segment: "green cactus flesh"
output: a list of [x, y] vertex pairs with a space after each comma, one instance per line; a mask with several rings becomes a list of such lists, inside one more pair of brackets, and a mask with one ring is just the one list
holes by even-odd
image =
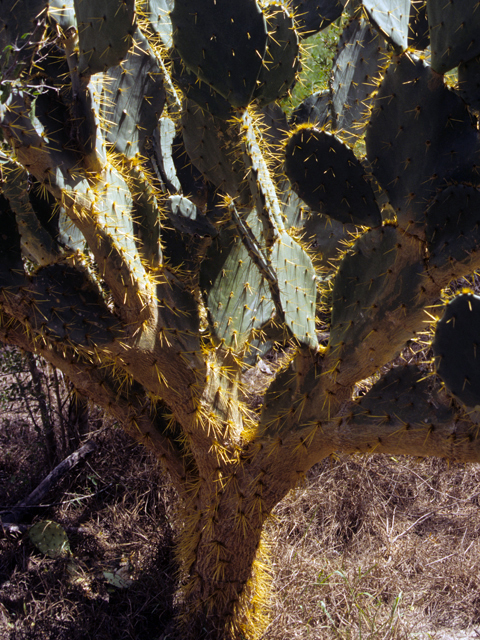
[[301, 230], [303, 233], [303, 241], [307, 246], [310, 253], [315, 255], [315, 265], [317, 269], [322, 268], [328, 271], [332, 271], [335, 267], [335, 262], [345, 250], [345, 248], [355, 236], [357, 232], [355, 225], [349, 224], [343, 224], [327, 216], [314, 212], [306, 212]]
[[360, 225], [375, 227], [381, 224], [381, 216], [372, 190], [366, 178], [364, 169], [351, 150], [332, 134], [319, 130], [312, 126], [301, 126], [290, 135], [286, 148], [285, 170], [297, 194], [314, 210], [329, 216], [343, 223], [354, 223]]
[[422, 244], [418, 240], [404, 233], [397, 227], [389, 225], [372, 229], [360, 236], [353, 246], [341, 261], [333, 284], [332, 301], [331, 330], [326, 364], [327, 370], [344, 371], [347, 376], [352, 367], [359, 368], [369, 376], [385, 361], [395, 356], [412, 334], [407, 318], [422, 318], [424, 305], [423, 288], [425, 273]]
[[304, 99], [294, 110], [289, 123], [294, 126], [309, 123], [321, 129], [329, 124], [332, 118], [331, 103], [332, 105], [332, 96], [330, 91], [321, 91], [313, 94]]
[[410, 0], [362, 0], [362, 4], [366, 11], [371, 21], [376, 27], [398, 51], [402, 51], [406, 49], [408, 45], [408, 29], [410, 14]]
[[146, 8], [144, 10], [145, 16], [151, 29], [159, 36], [165, 48], [170, 49], [173, 43], [172, 38], [172, 26], [169, 14], [173, 8], [174, 0], [147, 0]]
[[[206, 290], [206, 300], [212, 332], [216, 341], [236, 351], [245, 349], [254, 329], [259, 330], [270, 318], [274, 313], [274, 307], [267, 283], [257, 267], [249, 258], [249, 253], [238, 236], [236, 228], [233, 226], [226, 229], [214, 240], [207, 255], [209, 259], [202, 262], [200, 274], [201, 286]], [[260, 233], [260, 223], [254, 209], [245, 220], [251, 227], [254, 232]]]
[[411, 0], [408, 39], [409, 46], [416, 50], [423, 51], [430, 45], [430, 41], [427, 14], [426, 10], [427, 6], [427, 0]]
[[135, 20], [135, 0], [114, 0], [107, 3], [99, 3], [94, 0], [74, 0], [75, 11], [78, 27], [79, 49], [79, 74], [88, 76], [104, 71], [110, 67], [120, 64], [130, 48], [132, 44]]
[[195, 234], [202, 236], [208, 235], [214, 237], [219, 234], [216, 227], [211, 223], [206, 215], [192, 202], [184, 196], [178, 195], [173, 195], [168, 198], [166, 205], [167, 214], [175, 228], [182, 233]]
[[268, 12], [266, 17], [268, 30], [268, 35], [264, 59], [259, 71], [256, 87], [253, 96], [261, 106], [271, 103], [284, 95], [293, 84], [300, 64], [298, 39], [293, 20], [285, 8], [275, 2], [267, 7]]
[[375, 107], [366, 132], [367, 157], [380, 184], [388, 194], [400, 225], [411, 232], [423, 235], [425, 205], [435, 192], [447, 180], [478, 181], [477, 167], [480, 163], [479, 147], [477, 133], [465, 104], [456, 94], [445, 86], [442, 78], [433, 72], [425, 63], [410, 56], [404, 56], [388, 67], [377, 96]]
[[227, 0], [176, 0], [174, 8], [170, 15], [173, 27], [173, 44], [187, 67], [202, 80], [211, 86], [235, 107], [244, 107], [249, 104], [256, 88], [257, 78], [263, 63], [268, 37], [268, 30], [265, 18], [256, 0], [244, 0], [239, 3]]
[[479, 55], [458, 66], [458, 93], [471, 108], [477, 112], [480, 111], [480, 55]]
[[341, 36], [333, 63], [333, 74], [330, 81], [334, 127], [337, 132], [341, 132], [341, 136], [354, 144], [363, 133], [368, 121], [373, 100], [373, 94], [384, 70], [388, 63], [388, 53], [384, 38], [375, 31], [367, 21], [362, 18], [355, 18], [348, 23]]
[[276, 273], [278, 284], [278, 290], [283, 313], [282, 319], [295, 338], [303, 345], [315, 350], [318, 346], [315, 324], [317, 291], [316, 284], [316, 275], [310, 258], [301, 246], [287, 234], [283, 233], [275, 243], [272, 249], [270, 257], [271, 263]]
[[203, 175], [219, 189], [232, 197], [245, 196], [247, 203], [250, 197], [246, 180], [244, 165], [237, 149], [238, 137], [231, 124], [220, 118], [215, 117], [204, 111], [193, 102], [188, 101], [182, 114], [181, 121], [183, 138], [187, 152], [192, 162]]
[[291, 4], [293, 9], [298, 31], [301, 38], [306, 38], [324, 29], [341, 16], [345, 5], [339, 0], [292, 0]]
[[[320, 372], [314, 367], [308, 372], [307, 376], [299, 375], [294, 366], [290, 365], [281, 371], [269, 387], [265, 395], [260, 418], [261, 432], [263, 436], [280, 437], [286, 434], [282, 427], [286, 418], [296, 414], [301, 414], [305, 398], [313, 389], [318, 380]], [[301, 383], [303, 395], [298, 396], [298, 387]]]
[[147, 41], [137, 29], [134, 38], [134, 46], [124, 57], [122, 64], [109, 68], [104, 81], [104, 90], [101, 100], [102, 108], [101, 113], [103, 121], [112, 124], [107, 127], [106, 140], [114, 146], [116, 151], [130, 158], [138, 153], [145, 154], [145, 142], [154, 130], [162, 113], [166, 97], [160, 68]]
[[64, 31], [66, 31], [73, 26], [77, 30], [77, 24], [74, 4], [74, 0], [49, 0], [48, 7], [48, 15], [49, 19], [55, 22]]
[[67, 534], [63, 528], [58, 523], [51, 521], [41, 521], [29, 528], [29, 537], [32, 543], [43, 553], [53, 558], [70, 555], [70, 548]]
[[192, 101], [199, 107], [206, 111], [213, 116], [227, 120], [233, 116], [232, 107], [229, 101], [221, 95], [205, 82], [199, 81], [198, 77], [191, 71], [186, 68], [178, 54], [173, 51], [172, 56], [172, 76], [184, 95], [188, 100], [187, 104]]
[[360, 428], [375, 422], [380, 424], [396, 426], [400, 422], [404, 431], [422, 429], [422, 431], [443, 424], [451, 423], [455, 414], [454, 409], [436, 405], [430, 400], [435, 377], [425, 377], [425, 373], [415, 365], [404, 365], [393, 368], [363, 396], [353, 408], [353, 414], [350, 418], [351, 424], [356, 428]]
[[431, 61], [432, 69], [438, 73], [443, 74], [462, 63], [466, 62], [480, 54], [480, 13], [475, 3], [471, 0], [464, 2], [451, 2], [445, 3], [440, 0], [427, 0], [427, 10], [430, 34], [431, 50]]
[[435, 358], [436, 371], [452, 394], [468, 407], [474, 408], [480, 405], [480, 347], [478, 333], [478, 328], [480, 324], [480, 297], [470, 294], [460, 294], [449, 302], [441, 319], [436, 325], [435, 336], [432, 346]]
[[480, 226], [480, 188], [467, 185], [452, 185], [441, 191], [432, 202], [426, 211], [426, 237], [429, 253], [428, 264], [434, 278], [445, 270], [449, 281], [465, 273], [465, 267], [473, 272], [477, 267], [480, 241], [478, 234]]

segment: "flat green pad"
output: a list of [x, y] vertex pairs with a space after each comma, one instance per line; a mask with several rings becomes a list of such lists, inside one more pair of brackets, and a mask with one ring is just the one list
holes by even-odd
[[232, 131], [231, 126], [227, 121], [213, 116], [193, 102], [186, 100], [181, 118], [183, 140], [189, 157], [194, 166], [211, 182], [224, 193], [234, 197], [249, 188], [245, 179], [245, 167], [237, 148], [238, 140], [236, 129]]
[[334, 124], [334, 129], [338, 132], [352, 144], [362, 135], [367, 124], [373, 99], [372, 95], [376, 90], [381, 78], [383, 70], [389, 61], [389, 56], [384, 38], [363, 18], [357, 18], [351, 20], [344, 29], [337, 47], [337, 51], [333, 63], [333, 72], [330, 83]]
[[173, 49], [172, 54], [172, 76], [175, 81], [188, 101], [193, 101], [197, 106], [206, 111], [213, 116], [225, 119], [233, 118], [233, 111], [231, 105], [226, 99], [205, 82], [201, 82], [195, 74], [186, 68], [178, 54]]
[[425, 373], [414, 365], [394, 366], [352, 407], [348, 422], [349, 426], [360, 428], [373, 423], [379, 423], [388, 427], [389, 423], [395, 425], [402, 422], [406, 431], [411, 428], [421, 428], [428, 430], [431, 425], [448, 424], [454, 418], [454, 410], [443, 406], [439, 407], [431, 401], [431, 390], [433, 378], [425, 377]]
[[449, 391], [465, 405], [472, 408], [480, 405], [480, 336], [479, 332], [480, 322], [480, 297], [470, 294], [461, 294], [455, 298], [447, 305], [443, 316], [437, 325], [432, 346], [435, 358], [436, 371], [446, 385]]
[[153, 30], [160, 38], [166, 49], [170, 49], [173, 43], [172, 38], [172, 26], [169, 13], [174, 7], [174, 0], [147, 0], [145, 12], [148, 17], [148, 21], [150, 26]]
[[286, 147], [285, 170], [295, 192], [314, 210], [329, 216], [343, 223], [354, 223], [360, 225], [375, 227], [381, 224], [381, 216], [372, 190], [366, 179], [364, 169], [351, 150], [333, 135], [310, 126], [301, 126], [291, 135]]
[[339, 0], [292, 0], [291, 5], [294, 11], [295, 20], [300, 38], [306, 38], [324, 29], [341, 16], [345, 5]]
[[466, 62], [480, 54], [480, 7], [476, 0], [427, 0], [427, 10], [429, 26], [431, 47], [431, 65], [436, 72], [443, 74], [457, 66], [462, 62]]
[[[217, 342], [237, 352], [247, 349], [254, 329], [258, 329], [274, 315], [275, 309], [267, 283], [250, 257], [235, 228], [231, 227], [222, 232], [219, 237], [214, 239], [206, 257], [202, 262], [200, 274], [200, 283], [206, 294], [206, 303], [212, 332]], [[259, 235], [262, 226], [254, 209], [246, 219], [253, 232]]]
[[480, 55], [464, 63], [460, 64], [458, 68], [458, 92], [468, 105], [475, 111], [480, 111]]
[[410, 13], [410, 0], [362, 0], [362, 3], [371, 21], [375, 26], [387, 39], [396, 49], [405, 50], [408, 45], [408, 29]]
[[452, 185], [439, 193], [432, 202], [426, 212], [427, 223], [426, 232], [426, 238], [428, 245], [430, 269], [440, 269], [449, 264], [448, 268], [455, 269], [456, 265], [467, 264], [472, 260], [480, 245], [480, 237], [478, 231], [480, 227], [480, 188], [467, 185]]
[[32, 543], [43, 553], [53, 558], [63, 556], [67, 556], [71, 554], [67, 535], [64, 529], [58, 523], [51, 521], [41, 521], [33, 525], [29, 530], [29, 537]]
[[105, 70], [120, 63], [125, 56], [131, 45], [134, 31], [135, 15], [135, 0], [113, 0], [106, 3], [93, 0], [74, 0], [76, 18], [77, 18], [79, 42], [79, 73], [83, 75], [91, 75]]
[[200, 237], [209, 236], [215, 237], [218, 233], [216, 227], [212, 224], [204, 213], [192, 202], [184, 196], [180, 195], [173, 195], [168, 198], [165, 204], [167, 214], [174, 227], [179, 231], [183, 233], [200, 235]]
[[308, 211], [301, 227], [303, 243], [308, 247], [310, 254], [315, 254], [315, 265], [329, 271], [334, 269], [335, 261], [345, 249], [352, 240], [357, 231], [355, 225], [342, 223], [317, 212]]
[[280, 300], [284, 315], [284, 323], [301, 344], [312, 349], [317, 349], [318, 345], [315, 329], [316, 305], [317, 292], [316, 283], [316, 275], [310, 258], [303, 248], [287, 234], [283, 233], [273, 246], [270, 256], [271, 263], [276, 273]]
[[428, 48], [430, 44], [428, 21], [426, 10], [427, 4], [427, 0], [411, 0], [409, 27], [408, 38], [409, 47], [422, 51]]
[[366, 133], [366, 143], [367, 157], [380, 186], [385, 190], [396, 213], [399, 225], [408, 231], [420, 234], [424, 233], [424, 210], [436, 190], [448, 181], [478, 181], [477, 168], [480, 164], [480, 160], [477, 133], [465, 103], [452, 91], [445, 86], [442, 79], [423, 62], [411, 56], [402, 56], [398, 61], [391, 64], [386, 71]]
[[48, 15], [50, 19], [57, 23], [62, 30], [65, 31], [71, 27], [77, 28], [77, 25], [75, 13], [74, 0], [49, 0], [48, 7]]
[[116, 151], [129, 157], [144, 152], [145, 141], [152, 133], [162, 113], [166, 96], [161, 73], [155, 56], [144, 36], [137, 29], [134, 39], [135, 46], [126, 54], [122, 64], [110, 68], [107, 72], [103, 87], [102, 114], [103, 119], [110, 124], [106, 133], [106, 140], [113, 145]]
[[391, 224], [369, 230], [360, 236], [340, 263], [334, 282], [332, 297], [331, 329], [329, 344], [329, 362], [324, 366], [332, 367], [335, 362], [342, 362], [342, 367], [359, 369], [363, 377], [367, 377], [385, 363], [385, 356], [390, 360], [412, 334], [411, 327], [406, 320], [414, 316], [423, 317], [423, 306], [422, 287], [426, 275], [421, 243]]
[[55, 262], [59, 256], [58, 248], [49, 233], [42, 226], [36, 215], [29, 198], [29, 193], [28, 175], [22, 166], [12, 161], [0, 161], [3, 179], [0, 185], [1, 189], [8, 200], [11, 208], [14, 212], [21, 240], [21, 245], [28, 258], [32, 260], [38, 265], [43, 266]]
[[285, 8], [275, 3], [266, 8], [267, 18], [268, 36], [264, 59], [258, 77], [254, 97], [258, 102], [259, 106], [264, 106], [284, 96], [293, 84], [300, 66], [298, 37], [295, 28], [294, 21]]
[[329, 90], [324, 92], [316, 92], [309, 96], [301, 103], [296, 107], [292, 114], [290, 121], [291, 126], [297, 126], [301, 124], [309, 123], [320, 129], [326, 125], [332, 118], [332, 97]]
[[235, 107], [246, 107], [252, 99], [263, 60], [267, 43], [267, 25], [263, 14], [256, 0], [243, 0], [239, 3], [228, 0], [176, 0], [174, 8], [170, 15], [172, 21], [174, 46], [187, 67], [224, 97]]

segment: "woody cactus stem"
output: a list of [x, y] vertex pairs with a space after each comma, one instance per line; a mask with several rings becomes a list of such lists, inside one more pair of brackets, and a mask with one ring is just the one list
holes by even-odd
[[[478, 430], [467, 409], [480, 405], [479, 298], [467, 291], [448, 303], [443, 319], [440, 300], [451, 281], [474, 273], [480, 264], [480, 149], [477, 118], [480, 15], [469, 3], [445, 7], [437, 0], [411, 5], [407, 0], [363, 0], [342, 19], [343, 3], [245, 0], [109, 0], [101, 10], [90, 0], [63, 3], [38, 0], [0, 8], [1, 135], [0, 340], [40, 354], [65, 373], [81, 393], [115, 415], [127, 432], [153, 450], [163, 462], [181, 499], [177, 550], [181, 637], [233, 639], [259, 637], [268, 621], [268, 541], [263, 530], [273, 508], [313, 464], [335, 451], [405, 453], [480, 461]], [[278, 102], [298, 80], [302, 44], [308, 36], [340, 18], [344, 25], [327, 94], [309, 97], [296, 111], [290, 127]], [[433, 332], [434, 364], [391, 365], [410, 339], [428, 343]], [[285, 355], [252, 401], [251, 384], [259, 358], [279, 348]], [[451, 88], [441, 75], [458, 65], [461, 85]], [[362, 380], [368, 392], [359, 401], [353, 391]], [[428, 46], [431, 33], [432, 67], [420, 50]], [[366, 157], [356, 142], [365, 135]]]

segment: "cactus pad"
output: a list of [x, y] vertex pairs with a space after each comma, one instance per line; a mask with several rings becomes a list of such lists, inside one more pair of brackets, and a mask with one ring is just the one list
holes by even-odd
[[365, 377], [372, 374], [388, 359], [392, 359], [411, 335], [411, 329], [405, 318], [416, 316], [421, 323], [424, 302], [422, 291], [425, 275], [422, 244], [419, 240], [404, 233], [397, 227], [387, 225], [368, 231], [359, 237], [348, 253], [341, 261], [334, 281], [331, 324], [327, 369], [339, 367], [347, 371], [351, 367], [361, 370]]
[[387, 70], [377, 96], [373, 113], [367, 128], [366, 139], [367, 157], [381, 186], [388, 194], [400, 225], [411, 232], [423, 233], [424, 211], [427, 202], [434, 194], [436, 189], [448, 180], [478, 180], [476, 169], [480, 164], [477, 134], [465, 104], [456, 94], [444, 85], [443, 78], [434, 73], [425, 63], [410, 56], [402, 56], [397, 62], [393, 62]]
[[472, 408], [480, 406], [480, 343], [478, 329], [480, 325], [480, 297], [470, 294], [462, 294], [455, 297], [447, 306], [443, 316], [436, 326], [435, 336], [432, 346], [435, 358], [436, 371], [446, 385], [449, 391], [465, 405]]
[[427, 221], [426, 232], [429, 254], [429, 266], [435, 279], [435, 271], [445, 270], [449, 279], [461, 276], [465, 271], [465, 265], [469, 265], [473, 271], [477, 267], [480, 242], [478, 231], [480, 227], [480, 188], [462, 184], [449, 186], [438, 194], [432, 202], [426, 212]]
[[344, 30], [339, 42], [333, 64], [333, 73], [330, 84], [331, 88], [334, 128], [345, 138], [353, 144], [363, 133], [366, 126], [372, 101], [372, 95], [380, 81], [381, 75], [388, 62], [388, 54], [384, 38], [373, 29], [369, 23], [362, 18], [357, 18], [350, 21]]
[[362, 0], [362, 3], [371, 21], [376, 27], [396, 49], [402, 51], [406, 49], [408, 45], [408, 29], [410, 13], [410, 0]]
[[224, 120], [213, 116], [199, 108], [195, 103], [188, 101], [181, 118], [183, 137], [186, 149], [191, 161], [204, 176], [218, 188], [232, 197], [236, 197], [248, 188], [245, 179], [245, 169], [237, 147], [238, 141], [235, 131], [231, 129], [231, 125]]
[[426, 10], [427, 4], [427, 0], [411, 0], [410, 17], [409, 23], [408, 42], [409, 46], [417, 50], [425, 50], [430, 44], [428, 21]]
[[480, 55], [464, 63], [460, 64], [458, 68], [458, 92], [468, 105], [477, 112], [480, 111]]
[[[259, 329], [274, 313], [274, 306], [269, 293], [269, 287], [238, 236], [236, 229], [232, 227], [224, 231], [213, 242], [201, 267], [200, 275], [202, 288], [206, 291], [206, 303], [211, 323], [212, 332], [217, 341], [236, 351], [242, 351], [251, 337], [253, 329]], [[245, 220], [258, 235], [261, 227], [255, 211], [252, 211]]]
[[283, 233], [273, 246], [270, 257], [271, 262], [277, 276], [279, 295], [284, 317], [284, 322], [293, 335], [303, 345], [315, 350], [318, 346], [315, 327], [317, 290], [316, 285], [316, 275], [310, 258], [302, 247], [287, 234]]
[[162, 113], [166, 96], [158, 63], [147, 41], [140, 32], [135, 31], [134, 48], [126, 54], [122, 64], [111, 68], [107, 71], [104, 86], [102, 117], [103, 121], [109, 124], [106, 134], [107, 141], [114, 145], [115, 150], [129, 157], [144, 152], [145, 141], [152, 133]]
[[186, 197], [179, 195], [175, 195], [169, 197], [166, 203], [167, 214], [175, 228], [182, 233], [197, 234], [201, 236], [209, 235], [213, 237], [219, 234], [217, 230], [198, 207]]
[[263, 63], [260, 68], [256, 86], [253, 96], [261, 106], [267, 105], [281, 97], [288, 91], [294, 82], [300, 64], [298, 39], [295, 29], [294, 21], [285, 8], [273, 2], [267, 9], [268, 38]]
[[477, 6], [472, 2], [457, 2], [451, 1], [446, 3], [441, 0], [427, 0], [427, 10], [430, 34], [431, 50], [431, 65], [436, 72], [443, 74], [462, 63], [466, 62], [480, 54], [480, 12]]
[[67, 535], [65, 531], [58, 523], [51, 521], [40, 521], [31, 527], [29, 531], [29, 537], [32, 543], [44, 554], [54, 558], [71, 555], [69, 543]]
[[332, 117], [331, 107], [332, 103], [332, 97], [330, 91], [315, 93], [309, 96], [299, 105], [294, 110], [291, 117], [290, 124], [294, 126], [302, 124], [309, 123], [320, 129], [327, 125]]
[[240, 2], [224, 0], [176, 0], [174, 8], [170, 15], [172, 21], [174, 45], [186, 66], [202, 80], [214, 88], [235, 107], [246, 107], [251, 100], [256, 87], [257, 80], [264, 56], [267, 43], [267, 25], [263, 14], [256, 0], [244, 0]]
[[425, 378], [425, 373], [414, 365], [394, 366], [363, 396], [359, 400], [357, 405], [353, 407], [349, 423], [354, 428], [360, 428], [374, 422], [392, 426], [397, 429], [398, 422], [403, 423], [403, 428], [407, 431], [412, 428], [426, 430], [432, 425], [446, 424], [451, 423], [455, 412], [450, 408], [433, 403], [430, 399], [433, 378]]
[[291, 182], [296, 193], [314, 210], [329, 216], [343, 223], [352, 223], [374, 227], [381, 224], [381, 216], [372, 190], [366, 179], [364, 170], [352, 151], [333, 135], [310, 126], [300, 126], [290, 137], [286, 146], [285, 171]]
[[90, 0], [74, 0], [75, 10], [78, 28], [79, 46], [79, 74], [90, 76], [119, 64], [125, 56], [131, 45], [134, 31], [135, 15], [135, 0], [115, 0], [105, 3], [100, 3]]
[[341, 16], [344, 8], [344, 3], [339, 0], [293, 0], [291, 3], [294, 13], [298, 31], [301, 38], [306, 38], [324, 29]]

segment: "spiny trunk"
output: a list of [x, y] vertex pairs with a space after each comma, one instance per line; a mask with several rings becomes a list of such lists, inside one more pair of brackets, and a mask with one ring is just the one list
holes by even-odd
[[253, 472], [246, 464], [239, 464], [230, 477], [201, 483], [194, 499], [182, 514], [183, 529], [180, 533], [177, 549], [177, 556], [181, 570], [181, 608], [179, 621], [183, 638], [199, 640], [235, 640], [244, 639], [253, 640], [261, 635], [268, 621], [269, 588], [270, 576], [269, 567], [268, 541], [264, 525], [273, 507], [286, 493], [291, 485], [279, 482], [275, 488], [268, 484], [268, 496], [263, 494], [264, 485], [262, 473]]

